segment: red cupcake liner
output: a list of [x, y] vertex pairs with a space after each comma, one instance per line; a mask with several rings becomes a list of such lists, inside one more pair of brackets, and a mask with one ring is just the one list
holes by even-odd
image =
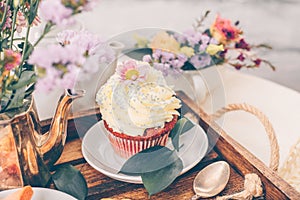
[[170, 132], [175, 125], [177, 121], [177, 116], [174, 116], [172, 121], [165, 124], [164, 128], [153, 128], [146, 130], [155, 133], [147, 136], [132, 136], [117, 132], [113, 131], [108, 125], [104, 119], [104, 124], [105, 128], [109, 131], [108, 137], [111, 144], [115, 152], [122, 157], [127, 158], [128, 158], [137, 153], [144, 150], [154, 146], [165, 146], [168, 140], [168, 137]]

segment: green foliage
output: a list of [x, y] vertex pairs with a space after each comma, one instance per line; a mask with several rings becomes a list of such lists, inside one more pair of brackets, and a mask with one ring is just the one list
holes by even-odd
[[33, 22], [37, 14], [39, 2], [39, 0], [35, 1], [32, 1], [29, 12], [28, 21], [28, 22], [30, 26]]
[[191, 121], [186, 118], [182, 117], [184, 118], [179, 119], [172, 130], [171, 131], [169, 137], [171, 137], [172, 141], [172, 143], [174, 147], [178, 152], [179, 150], [179, 136], [194, 127], [194, 125]]
[[87, 184], [83, 176], [80, 172], [80, 171], [71, 165], [67, 164], [60, 166], [52, 176], [52, 179], [54, 183], [56, 188], [61, 191], [65, 192], [73, 196], [77, 199], [80, 200], [84, 200], [86, 197], [88, 193]]
[[183, 164], [181, 159], [177, 156], [177, 151], [179, 151], [179, 136], [191, 129], [195, 125], [186, 118], [181, 118], [176, 124], [170, 134], [175, 151], [163, 146], [155, 146], [142, 151], [134, 155], [127, 160], [122, 167], [119, 173], [121, 173], [133, 176], [141, 176], [144, 186], [150, 195], [156, 194], [169, 186], [180, 174], [183, 168]]
[[160, 168], [164, 168], [174, 162], [178, 159], [178, 157], [175, 151], [171, 151], [171, 150], [165, 147], [161, 146], [154, 146], [138, 153], [129, 158], [122, 167], [120, 171], [121, 172], [125, 174], [136, 175], [140, 175], [144, 173], [147, 173], [156, 171], [162, 169]]
[[150, 172], [141, 174], [141, 177], [144, 185], [150, 196], [157, 193], [168, 187], [180, 174], [183, 168], [183, 164], [181, 160], [179, 158], [169, 165], [154, 172]]

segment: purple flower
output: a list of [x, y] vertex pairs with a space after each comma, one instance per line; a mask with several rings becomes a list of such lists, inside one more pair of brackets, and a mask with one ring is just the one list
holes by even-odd
[[60, 76], [60, 72], [54, 68], [50, 68], [46, 69], [46, 74], [48, 74], [48, 75], [38, 79], [36, 84], [35, 86], [35, 90], [38, 92], [48, 93], [52, 91], [52, 90], [56, 88], [58, 77]]
[[86, 61], [86, 57], [83, 54], [82, 49], [78, 48], [72, 45], [68, 45], [64, 47], [60, 45], [51, 45], [46, 48], [36, 48], [31, 55], [28, 61], [29, 64], [36, 65], [38, 68], [43, 69], [44, 73], [38, 75], [42, 78], [38, 82], [36, 87], [41, 89], [46, 92], [51, 90], [55, 88], [67, 88], [72, 89], [75, 85], [76, 79], [81, 77], [78, 77], [79, 71]]
[[153, 63], [153, 67], [158, 70], [162, 72], [164, 76], [168, 76], [170, 68], [170, 65], [167, 65], [163, 63]]
[[201, 43], [204, 44], [208, 44], [209, 43], [211, 38], [207, 35], [206, 34], [202, 34], [201, 37]]
[[67, 65], [68, 71], [68, 73], [64, 74], [64, 75], [60, 80], [59, 78], [60, 83], [58, 85], [63, 87], [65, 89], [73, 89], [75, 87], [76, 81], [79, 77], [80, 69], [77, 65], [73, 64], [69, 64]]
[[100, 39], [100, 37], [94, 34], [92, 34], [87, 31], [83, 30], [79, 31], [66, 30], [61, 32], [57, 34], [57, 40], [60, 44], [67, 45], [71, 44], [77, 46], [77, 48], [82, 48], [83, 51], [86, 52], [87, 55], [89, 55], [93, 54], [98, 45], [102, 44], [105, 42], [104, 41]]
[[252, 61], [254, 62], [256, 66], [259, 66], [261, 64], [262, 60], [258, 58]]
[[2, 21], [5, 17], [5, 21], [3, 25], [2, 30], [9, 29], [11, 29], [12, 23], [12, 18], [11, 20], [12, 14], [12, 12], [9, 5], [7, 5], [7, 11], [6, 16], [3, 16], [6, 5], [4, 1], [1, 1], [0, 4], [0, 14], [2, 19], [3, 17]]
[[215, 38], [211, 38], [209, 42], [211, 44], [213, 44], [218, 45], [219, 43]]
[[160, 58], [162, 63], [168, 62], [169, 61], [175, 58], [175, 54], [170, 52], [162, 51], [161, 52], [161, 58]]
[[186, 38], [186, 41], [187, 39], [189, 45], [192, 47], [193, 47], [200, 42], [201, 38], [202, 38], [202, 34], [194, 29], [189, 29], [185, 31], [184, 30], [183, 34]]
[[159, 60], [161, 56], [162, 52], [162, 50], [158, 49], [157, 49], [153, 52], [152, 56], [155, 60]]
[[204, 44], [199, 45], [199, 50], [198, 48], [199, 52], [204, 52], [206, 49], [208, 45], [209, 44], [202, 43]]
[[203, 55], [197, 55], [193, 56], [190, 60], [191, 64], [193, 64], [196, 69], [200, 69], [205, 67], [209, 65], [210, 65], [211, 61], [211, 59], [210, 55], [206, 54], [201, 54]]
[[67, 45], [70, 44], [73, 40], [76, 34], [77, 36], [78, 32], [73, 30], [65, 30], [63, 31], [58, 33], [56, 37], [57, 43], [58, 41], [61, 45], [65, 46], [63, 45]]
[[51, 22], [57, 25], [65, 25], [73, 23], [74, 21], [71, 17], [73, 13], [73, 10], [70, 8], [65, 7], [62, 3], [61, 0], [45, 0], [41, 1], [39, 6], [39, 10], [41, 17], [47, 21]]
[[57, 36], [57, 40], [60, 44], [65, 45], [73, 45], [75, 49], [76, 48], [80, 48], [85, 56], [88, 56], [95, 55], [99, 57], [98, 61], [102, 63], [109, 63], [113, 61], [115, 57], [115, 53], [109, 45], [102, 39], [97, 35], [93, 34], [90, 33], [84, 30], [78, 31], [67, 30], [60, 32]]
[[152, 58], [151, 55], [144, 55], [142, 59], [144, 62], [148, 62], [148, 63], [152, 62]]
[[239, 42], [238, 42], [235, 44], [235, 48], [246, 49], [244, 50], [250, 51], [250, 46], [247, 42], [246, 43], [244, 39], [240, 39]]
[[175, 69], [176, 67], [176, 69], [180, 69], [184, 64], [185, 62], [180, 61], [179, 59], [175, 59], [175, 60], [170, 61], [171, 66]]
[[186, 43], [187, 42], [186, 38], [187, 37], [182, 34], [178, 33], [174, 33], [174, 38], [180, 43]]
[[237, 58], [239, 60], [243, 62], [245, 59], [245, 57], [241, 52]]

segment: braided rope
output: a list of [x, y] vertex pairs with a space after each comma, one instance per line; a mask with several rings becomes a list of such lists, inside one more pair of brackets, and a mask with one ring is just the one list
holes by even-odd
[[291, 147], [288, 158], [287, 159], [284, 163], [282, 167], [280, 168], [278, 172], [281, 177], [283, 178], [290, 184], [300, 192], [300, 137], [297, 142]]
[[253, 173], [249, 174], [245, 174], [244, 190], [240, 192], [230, 195], [220, 196], [215, 199], [218, 200], [226, 200], [233, 199], [252, 200], [253, 198], [254, 197], [259, 197], [263, 195], [263, 191], [262, 184], [261, 180], [257, 174]]
[[275, 132], [272, 125], [266, 116], [259, 110], [253, 106], [243, 103], [245, 104], [230, 104], [225, 107], [222, 108], [215, 113], [210, 116], [214, 119], [215, 119], [219, 118], [226, 113], [231, 111], [235, 111], [242, 110], [252, 114], [258, 118], [260, 120], [264, 127], [269, 139], [270, 143], [271, 153], [270, 158], [270, 162], [269, 166], [272, 170], [276, 171], [278, 170], [279, 162], [279, 147]]

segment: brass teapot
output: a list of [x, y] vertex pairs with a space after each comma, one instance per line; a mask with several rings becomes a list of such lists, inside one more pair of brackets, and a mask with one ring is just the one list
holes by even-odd
[[83, 96], [85, 91], [81, 90], [78, 90], [72, 93], [70, 90], [65, 90], [58, 103], [54, 117], [53, 117], [49, 131], [43, 134], [33, 98], [26, 99], [24, 102], [24, 106], [17, 111], [4, 113], [0, 114], [0, 190], [19, 187], [26, 185], [37, 186], [45, 186], [48, 182], [50, 178], [49, 168], [51, 168], [61, 155], [66, 140], [67, 132], [67, 124], [69, 111], [73, 100]]

